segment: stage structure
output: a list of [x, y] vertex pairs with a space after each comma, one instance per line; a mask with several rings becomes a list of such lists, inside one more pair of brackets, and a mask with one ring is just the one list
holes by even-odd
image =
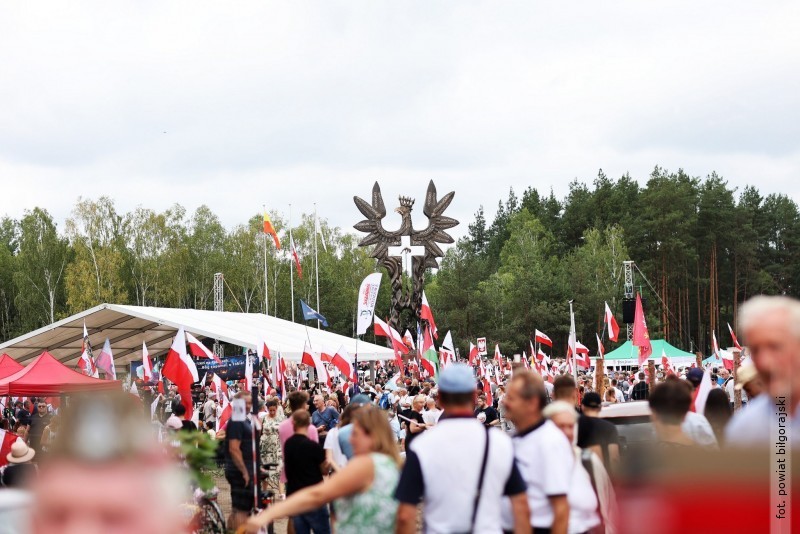
[[[382, 220], [387, 215], [379, 184], [373, 185], [371, 204], [356, 196], [353, 201], [366, 219], [354, 225], [355, 229], [368, 234], [360, 241], [359, 246], [374, 246], [371, 256], [378, 260], [379, 265], [385, 267], [390, 279], [392, 291], [389, 323], [401, 332], [400, 315], [403, 310], [410, 310], [413, 316], [419, 321], [425, 270], [429, 268], [439, 268], [438, 259], [444, 256], [439, 243], [449, 244], [454, 242], [453, 238], [445, 231], [460, 224], [457, 220], [443, 215], [455, 195], [452, 191], [439, 199], [432, 179], [428, 187], [422, 212], [429, 218], [429, 225], [423, 230], [414, 230], [411, 215], [415, 200], [404, 196], [399, 197], [400, 206], [393, 210], [402, 216], [401, 227], [395, 231], [388, 231], [383, 227]], [[403, 285], [403, 272], [409, 276], [411, 283], [410, 291], [405, 291]]]

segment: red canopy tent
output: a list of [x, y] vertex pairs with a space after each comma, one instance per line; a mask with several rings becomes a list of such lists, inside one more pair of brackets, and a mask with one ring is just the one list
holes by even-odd
[[12, 358], [7, 354], [2, 354], [0, 357], [0, 380], [5, 378], [16, 373], [25, 367]]
[[61, 363], [46, 351], [39, 355], [28, 366], [7, 377], [0, 380], [0, 395], [25, 396], [50, 396], [68, 393], [95, 391], [122, 390], [121, 381], [111, 381], [90, 377], [69, 368]]

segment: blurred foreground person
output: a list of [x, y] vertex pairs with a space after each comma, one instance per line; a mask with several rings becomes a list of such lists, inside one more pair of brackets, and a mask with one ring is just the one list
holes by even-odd
[[[542, 378], [531, 371], [518, 371], [511, 380], [504, 402], [507, 416], [518, 431], [513, 438], [514, 455], [520, 468], [521, 475], [527, 486], [526, 494], [529, 511], [528, 523], [534, 532], [566, 533], [571, 511], [567, 497], [570, 490], [574, 461], [570, 443], [553, 423], [546, 420], [542, 412], [547, 402], [547, 394]], [[508, 531], [512, 525], [512, 516], [508, 502], [504, 502], [503, 515], [503, 528]], [[577, 419], [577, 414], [572, 403], [560, 401], [571, 409]], [[599, 519], [592, 526], [599, 524]]]
[[[755, 367], [763, 380], [765, 392], [750, 401], [746, 409], [742, 409], [735, 415], [726, 429], [726, 446], [768, 445], [778, 437], [778, 427], [781, 418], [776, 414], [784, 414], [783, 426], [789, 428], [789, 435], [800, 436], [800, 413], [797, 409], [800, 398], [800, 313], [800, 301], [785, 296], [757, 296], [744, 303], [740, 309], [738, 323]], [[799, 440], [794, 440], [793, 446], [797, 447]]]
[[525, 483], [517, 467], [510, 438], [498, 430], [485, 427], [473, 415], [476, 398], [476, 382], [472, 369], [466, 365], [457, 363], [447, 366], [439, 375], [439, 400], [444, 412], [436, 426], [420, 435], [409, 448], [395, 495], [400, 504], [397, 513], [396, 533], [409, 534], [417, 531], [417, 505], [424, 503], [423, 513], [424, 531], [431, 534], [464, 532], [501, 533], [501, 506], [504, 496], [510, 497], [514, 530], [518, 533], [530, 532], [530, 522]]
[[248, 521], [246, 531], [254, 533], [264, 526], [282, 517], [300, 515], [317, 509], [336, 499], [336, 533], [341, 534], [389, 533], [394, 529], [397, 505], [392, 496], [398, 481], [400, 460], [396, 443], [385, 414], [377, 407], [365, 406], [352, 413], [353, 428], [350, 439], [355, 456], [340, 470], [326, 481], [300, 490], [281, 502], [277, 503]]
[[[612, 534], [619, 532], [617, 516], [616, 495], [608, 473], [599, 457], [591, 450], [574, 446], [573, 450], [576, 467], [571, 471], [568, 496], [569, 508], [569, 520], [568, 533], [578, 533], [591, 531], [602, 524], [605, 534]], [[564, 401], [557, 401], [548, 405], [543, 412], [544, 416], [551, 420], [564, 434], [571, 444], [574, 440], [578, 415], [570, 404]]]
[[11, 449], [6, 458], [8, 465], [2, 472], [2, 486], [6, 488], [24, 488], [35, 479], [37, 471], [37, 466], [32, 461], [37, 452], [30, 447], [21, 439], [17, 438], [17, 440], [12, 444]]
[[657, 385], [650, 393], [648, 401], [651, 409], [653, 426], [660, 446], [664, 449], [683, 450], [697, 446], [696, 442], [689, 437], [682, 429], [682, 424], [691, 406], [692, 398], [690, 385], [679, 379], [672, 377]]
[[61, 429], [39, 471], [39, 476], [33, 486], [35, 506], [32, 510], [32, 533], [37, 534], [109, 534], [141, 534], [172, 534], [185, 530], [185, 521], [181, 513], [181, 503], [187, 501], [188, 482], [160, 449], [139, 405], [126, 394], [74, 398], [63, 414]]

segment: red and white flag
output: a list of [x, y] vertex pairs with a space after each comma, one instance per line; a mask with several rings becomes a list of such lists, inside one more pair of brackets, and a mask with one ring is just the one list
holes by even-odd
[[355, 370], [352, 363], [352, 359], [345, 347], [342, 345], [336, 352], [330, 362], [349, 380], [356, 380]]
[[105, 378], [108, 380], [116, 380], [116, 374], [112, 351], [111, 348], [110, 341], [107, 337], [103, 347], [95, 362], [96, 366], [100, 369], [104, 371]]
[[192, 418], [193, 408], [191, 390], [191, 386], [200, 379], [194, 362], [186, 351], [186, 339], [183, 327], [180, 327], [175, 337], [172, 345], [166, 357], [162, 372], [164, 376], [177, 385], [181, 398], [181, 403], [185, 406], [188, 418]]
[[214, 360], [217, 363], [221, 365], [222, 361], [217, 356], [190, 333], [186, 332], [185, 334], [188, 343], [189, 351], [194, 357], [203, 357]]
[[430, 326], [434, 339], [438, 339], [438, 332], [431, 309], [426, 296], [426, 295], [423, 289], [422, 296], [422, 300], [420, 312], [420, 318], [427, 321]]
[[499, 344], [496, 344], [494, 355], [494, 360], [497, 362], [501, 362], [503, 357], [501, 353], [499, 348]]
[[738, 341], [738, 340], [730, 324], [728, 322], [727, 324], [734, 346], [740, 351], [744, 350]]
[[619, 331], [619, 327], [617, 322], [612, 311], [606, 301], [605, 306], [605, 319], [608, 333], [608, 337], [610, 341], [616, 342], [618, 339]]
[[711, 381], [710, 372], [709, 370], [705, 370], [700, 384], [694, 393], [693, 401], [690, 410], [703, 415], [708, 396], [712, 388]]
[[676, 374], [672, 366], [671, 360], [666, 354], [665, 349], [662, 348], [661, 362], [664, 369], [665, 375], [676, 375]]
[[540, 349], [537, 352], [537, 358], [545, 363], [549, 365], [551, 362], [551, 358], [545, 353]]
[[293, 238], [290, 231], [290, 248], [293, 259], [296, 267], [297, 273], [299, 278], [302, 279], [302, 268], [299, 256], [294, 243]]
[[304, 346], [303, 356], [302, 354], [301, 362], [309, 366], [313, 366], [316, 372], [318, 382], [326, 383], [330, 388], [331, 384], [330, 377], [324, 364], [321, 359], [321, 357], [312, 352], [307, 342], [306, 342]]
[[142, 358], [143, 380], [146, 382], [151, 382], [153, 379], [152, 363], [145, 343], [143, 340], [142, 347]]
[[[589, 350], [586, 346], [579, 342], [576, 339], [574, 343], [575, 347], [575, 360], [578, 366], [581, 367], [586, 368], [590, 367]], [[571, 362], [572, 352], [572, 346], [568, 347], [568, 352], [567, 357]]]
[[470, 342], [468, 359], [470, 365], [474, 365], [475, 361], [479, 358], [478, 348], [471, 342]]
[[0, 429], [0, 467], [7, 465], [8, 463], [7, 457], [11, 450], [12, 445], [19, 439], [18, 435], [13, 432]]
[[493, 396], [490, 381], [486, 378], [484, 378], [483, 383], [483, 391], [486, 398], [486, 402], [488, 406], [493, 406]]
[[410, 331], [407, 329], [403, 336], [403, 341], [406, 346], [412, 351], [416, 350], [416, 346], [412, 335]]
[[223, 396], [228, 397], [228, 390], [227, 383], [221, 379], [220, 375], [214, 374], [212, 380], [210, 387], [211, 391], [215, 393], [220, 401]]
[[403, 341], [399, 333], [376, 315], [374, 317], [374, 331], [376, 336], [388, 337], [391, 341], [395, 355], [396, 363], [401, 370], [403, 367], [403, 362], [402, 355], [408, 354], [409, 350]]
[[226, 426], [231, 417], [232, 413], [232, 408], [229, 401], [227, 395], [222, 395], [220, 402], [221, 412], [219, 418], [217, 419], [216, 432], [226, 428]]
[[546, 335], [538, 330], [535, 330], [535, 335], [534, 337], [536, 342], [546, 345], [552, 348], [553, 344], [551, 339]]
[[77, 365], [83, 374], [97, 378], [99, 378], [99, 374], [96, 367], [92, 352], [92, 348], [89, 339], [88, 331], [84, 321], [83, 331], [82, 353]]

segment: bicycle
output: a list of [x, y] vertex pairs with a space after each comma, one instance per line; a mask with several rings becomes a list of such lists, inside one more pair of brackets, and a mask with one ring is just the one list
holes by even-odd
[[[270, 478], [274, 479], [273, 475], [277, 474], [278, 463], [266, 463], [262, 465], [261, 471], [259, 474], [260, 489], [258, 499], [258, 508], [253, 509], [250, 515], [255, 515], [266, 509], [274, 503], [280, 489], [279, 484], [271, 483]], [[271, 524], [266, 527], [267, 534], [275, 534], [274, 524]]]
[[218, 488], [214, 488], [205, 492], [197, 488], [194, 493], [194, 499], [198, 509], [193, 517], [192, 524], [192, 532], [196, 534], [226, 534], [227, 528], [225, 519], [217, 500]]

